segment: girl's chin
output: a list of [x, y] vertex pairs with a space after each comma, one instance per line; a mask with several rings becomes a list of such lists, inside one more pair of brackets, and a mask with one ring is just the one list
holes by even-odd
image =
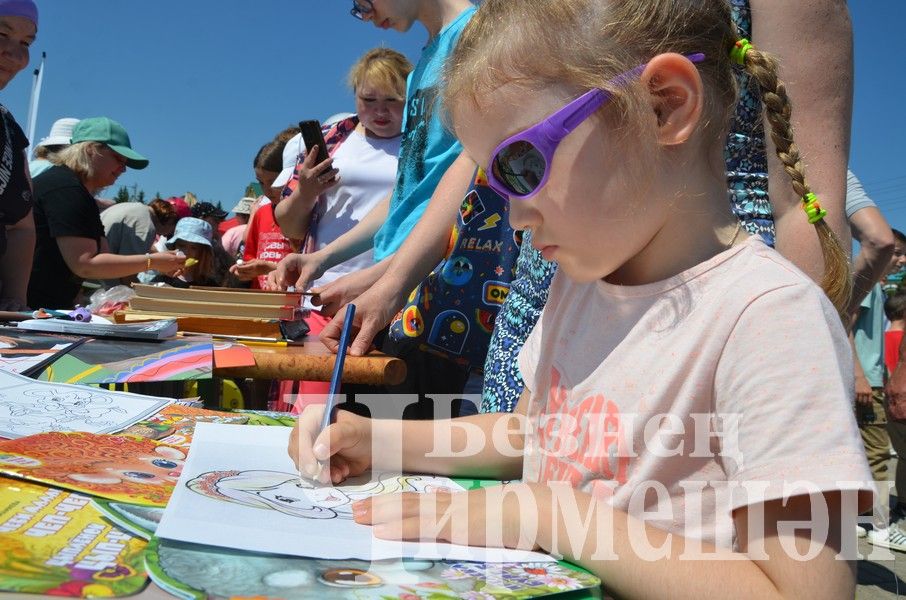
[[391, 127], [387, 125], [383, 125], [371, 124], [368, 128], [373, 134], [383, 137], [394, 137], [400, 133], [398, 129]]

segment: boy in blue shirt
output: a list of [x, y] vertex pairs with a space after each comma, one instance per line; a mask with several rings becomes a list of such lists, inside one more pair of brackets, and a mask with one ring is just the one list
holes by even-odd
[[[420, 220], [429, 220], [437, 226], [421, 228], [421, 242], [426, 257], [434, 257], [433, 262], [421, 272], [427, 272], [445, 251], [452, 219], [475, 173], [476, 165], [464, 154], [457, 138], [444, 126], [438, 101], [440, 80], [444, 62], [452, 51], [463, 29], [476, 10], [470, 0], [354, 0], [351, 12], [356, 18], [373, 23], [376, 27], [406, 32], [418, 21], [426, 27], [429, 37], [413, 72], [409, 75], [397, 180], [392, 194], [355, 227], [326, 248], [307, 255], [292, 255], [283, 261], [275, 274], [276, 284], [305, 287], [325, 270], [373, 246], [376, 265], [341, 278], [314, 292], [319, 293], [325, 312], [330, 314], [356, 298], [381, 278], [404, 276], [403, 269], [398, 273], [387, 273], [390, 259]], [[407, 382], [389, 391], [404, 393], [434, 393], [457, 394], [462, 392], [469, 374], [467, 369], [445, 358], [426, 353], [413, 344], [387, 344], [381, 350], [405, 359], [408, 367]], [[283, 218], [292, 218], [291, 207], [285, 206]], [[331, 325], [339, 326], [342, 319], [340, 310], [340, 318]], [[390, 321], [389, 314], [381, 327]]]

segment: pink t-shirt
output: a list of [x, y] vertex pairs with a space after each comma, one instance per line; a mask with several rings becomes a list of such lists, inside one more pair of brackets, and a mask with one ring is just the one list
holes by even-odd
[[819, 287], [756, 236], [739, 245], [670, 279], [642, 286], [615, 286], [602, 281], [578, 285], [558, 271], [541, 317], [520, 354], [520, 365], [530, 396], [528, 411], [532, 424], [526, 445], [523, 479], [530, 481], [566, 481], [661, 529], [728, 548], [736, 545], [731, 511], [743, 506], [810, 492], [849, 489], [867, 490], [860, 495], [860, 508], [869, 508], [873, 486], [853, 413], [853, 358], [838, 315]]
[[246, 224], [242, 224], [232, 227], [222, 234], [221, 241], [224, 248], [231, 257], [235, 257], [237, 254], [245, 238], [246, 232], [248, 225]]

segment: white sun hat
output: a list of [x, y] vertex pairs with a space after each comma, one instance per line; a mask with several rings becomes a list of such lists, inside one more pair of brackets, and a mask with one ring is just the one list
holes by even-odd
[[36, 147], [41, 146], [70, 145], [73, 131], [80, 120], [75, 118], [62, 118], [57, 120], [53, 123], [48, 136], [40, 140]]

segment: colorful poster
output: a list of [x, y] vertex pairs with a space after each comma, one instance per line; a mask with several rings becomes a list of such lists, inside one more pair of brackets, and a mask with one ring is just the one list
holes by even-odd
[[146, 568], [152, 580], [164, 590], [181, 598], [200, 600], [211, 598], [252, 597], [260, 599], [338, 600], [351, 598], [361, 600], [466, 600], [525, 599], [589, 588], [598, 588], [601, 583], [597, 577], [562, 564], [550, 562], [520, 563], [486, 563], [424, 560], [334, 561], [252, 553], [155, 538], [150, 541], [146, 554]]
[[146, 541], [130, 535], [108, 523], [92, 505], [88, 497], [38, 485], [0, 478], [0, 590], [71, 597], [117, 597], [135, 594], [145, 586], [147, 581], [143, 558]]
[[133, 435], [114, 435], [53, 432], [0, 442], [0, 473], [56, 486], [116, 501], [149, 506], [165, 506], [178, 479], [186, 454], [186, 450]]
[[99, 433], [118, 431], [154, 414], [172, 401], [172, 399], [104, 390], [86, 386], [36, 381], [10, 372], [0, 371], [0, 437], [13, 438], [53, 431], [77, 431]]
[[178, 338], [164, 341], [139, 341], [108, 339], [94, 339], [73, 350], [45, 369], [40, 378], [45, 381], [88, 384], [128, 383], [210, 379], [213, 368], [213, 345], [209, 338], [198, 340], [190, 338]]
[[356, 523], [352, 518], [352, 502], [380, 494], [463, 489], [460, 485], [445, 477], [387, 473], [375, 473], [349, 480], [338, 486], [326, 486], [301, 479], [286, 451], [291, 431], [288, 427], [246, 426], [199, 423], [196, 427], [191, 452], [157, 531], [158, 537], [245, 550], [330, 559], [360, 559], [375, 560], [404, 557], [505, 562], [554, 560], [542, 553], [496, 548], [473, 547], [439, 542], [397, 542], [374, 538], [370, 527]]

